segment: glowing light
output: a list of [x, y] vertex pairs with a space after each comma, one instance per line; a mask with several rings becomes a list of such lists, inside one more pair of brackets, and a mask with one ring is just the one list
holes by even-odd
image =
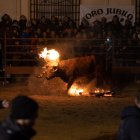
[[47, 55], [47, 51], [48, 53], [47, 48], [43, 48], [45, 49], [39, 54], [40, 57], [46, 59]]
[[104, 93], [105, 92], [104, 89], [102, 89], [98, 88], [94, 90], [94, 93]]
[[59, 56], [59, 54], [55, 49], [47, 50], [47, 48], [43, 48], [45, 49], [39, 54], [40, 57], [45, 59], [45, 61], [59, 61], [60, 54]]
[[56, 50], [52, 49], [53, 50], [49, 50], [48, 53], [48, 58], [51, 60], [58, 60], [59, 58], [59, 54]]
[[110, 93], [105, 93], [104, 96], [107, 97], [111, 97], [112, 95], [112, 93], [108, 94]]
[[105, 90], [101, 88], [95, 88], [94, 90], [90, 91], [91, 96], [102, 96], [109, 97], [114, 95], [112, 95], [113, 93], [109, 90]]
[[78, 86], [75, 85], [71, 87], [68, 93], [69, 93], [70, 96], [81, 96], [81, 94], [85, 91], [83, 89], [78, 87]]

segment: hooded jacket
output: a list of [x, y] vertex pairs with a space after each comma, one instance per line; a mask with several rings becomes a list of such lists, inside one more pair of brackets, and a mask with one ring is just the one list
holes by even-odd
[[121, 118], [121, 122], [118, 133], [118, 140], [140, 140], [140, 109], [138, 107], [134, 106], [129, 106], [123, 109], [125, 110], [122, 111]]

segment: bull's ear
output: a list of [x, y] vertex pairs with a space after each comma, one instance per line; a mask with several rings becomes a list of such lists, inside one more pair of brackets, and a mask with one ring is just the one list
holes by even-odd
[[58, 66], [53, 66], [53, 72], [57, 71], [58, 70]]

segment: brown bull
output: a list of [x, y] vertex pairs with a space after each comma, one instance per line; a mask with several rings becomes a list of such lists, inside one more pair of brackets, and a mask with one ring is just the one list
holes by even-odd
[[92, 56], [78, 57], [66, 60], [63, 60], [58, 63], [54, 65], [46, 64], [44, 68], [45, 68], [45, 70], [43, 74], [43, 76], [45, 76], [48, 80], [53, 78], [56, 77], [60, 77], [64, 82], [68, 83], [67, 89], [69, 89], [75, 80], [80, 77], [87, 75], [90, 75], [91, 73], [91, 77], [95, 78], [96, 74], [96, 62], [95, 57], [93, 54]]

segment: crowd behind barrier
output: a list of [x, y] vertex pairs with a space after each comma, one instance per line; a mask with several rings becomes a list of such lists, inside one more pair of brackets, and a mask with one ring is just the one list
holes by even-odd
[[[80, 52], [80, 55], [86, 55], [89, 53], [105, 53], [110, 55], [111, 49], [113, 49], [117, 61], [114, 63], [125, 66], [126, 65], [139, 65], [140, 61], [139, 51], [140, 47], [140, 21], [136, 21], [133, 26], [131, 21], [127, 19], [124, 25], [120, 22], [119, 18], [116, 14], [109, 23], [106, 18], [102, 17], [100, 21], [98, 20], [94, 21], [92, 25], [93, 26], [89, 25], [88, 21], [83, 20], [80, 24], [81, 25], [77, 25], [71, 18], [66, 16], [61, 20], [54, 16], [49, 19], [43, 16], [38, 20], [33, 19], [29, 20], [23, 15], [20, 16], [19, 20], [10, 19], [12, 18], [8, 14], [4, 14], [1, 18], [0, 25], [0, 68], [2, 72], [4, 65], [22, 65], [26, 66], [31, 65], [36, 65], [38, 61], [30, 62], [30, 58], [31, 59], [36, 57], [35, 53], [37, 50], [37, 46], [46, 45], [48, 46], [55, 43], [60, 44], [65, 46], [65, 43], [71, 44], [73, 53]], [[14, 52], [19, 52], [14, 56]], [[111, 60], [109, 55], [108, 60], [109, 61]], [[21, 61], [12, 61], [19, 59]], [[7, 62], [4, 61], [6, 56]], [[4, 54], [6, 50], [7, 54]], [[26, 60], [23, 62], [22, 60]]]

